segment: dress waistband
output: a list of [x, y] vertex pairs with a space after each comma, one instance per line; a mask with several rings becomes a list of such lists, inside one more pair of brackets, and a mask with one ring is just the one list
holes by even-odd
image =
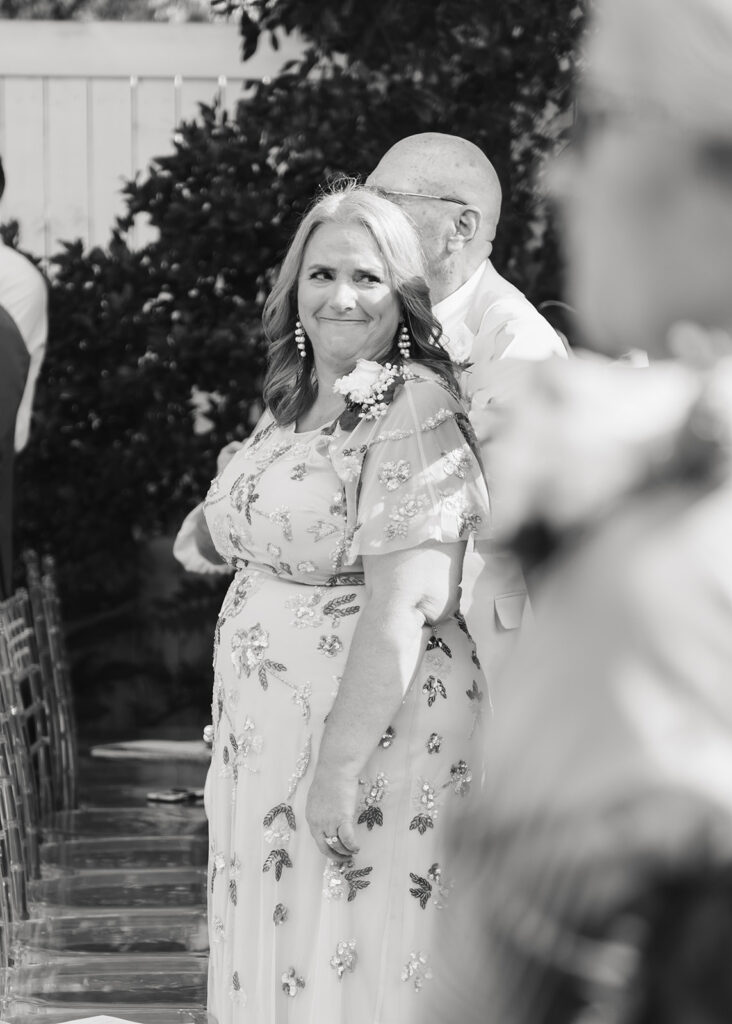
[[234, 565], [235, 575], [246, 573], [260, 573], [270, 578], [303, 586], [320, 587], [363, 586], [365, 581], [363, 572], [346, 572], [333, 574], [327, 577], [315, 573], [303, 574], [289, 573], [285, 570], [265, 563], [236, 559]]

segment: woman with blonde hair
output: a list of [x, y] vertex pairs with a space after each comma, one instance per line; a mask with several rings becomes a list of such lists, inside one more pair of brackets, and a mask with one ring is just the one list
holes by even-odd
[[205, 794], [210, 831], [209, 916], [211, 947], [209, 1009], [219, 1024], [401, 1024], [439, 969], [432, 956], [433, 935], [452, 880], [435, 852], [445, 808], [461, 801], [482, 776], [475, 748], [478, 718], [489, 710], [484, 681], [459, 608], [459, 583], [466, 540], [487, 529], [487, 495], [469, 426], [431, 310], [418, 241], [410, 224], [396, 205], [348, 183], [317, 201], [299, 226], [263, 313], [270, 357], [264, 392], [267, 409], [253, 434], [213, 483], [204, 504], [190, 515], [181, 536], [196, 537], [199, 556], [226, 561], [236, 574], [222, 606], [215, 637], [212, 762]]

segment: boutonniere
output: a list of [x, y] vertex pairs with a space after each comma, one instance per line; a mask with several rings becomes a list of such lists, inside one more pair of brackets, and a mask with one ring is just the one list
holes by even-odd
[[354, 370], [349, 374], [336, 380], [332, 390], [346, 399], [346, 409], [339, 422], [343, 429], [353, 429], [361, 419], [376, 420], [385, 414], [398, 389], [408, 376], [403, 367], [391, 363], [381, 364], [377, 362], [359, 359]]

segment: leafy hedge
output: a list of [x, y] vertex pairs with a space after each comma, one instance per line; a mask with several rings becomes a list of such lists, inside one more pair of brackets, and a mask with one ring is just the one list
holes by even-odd
[[[49, 346], [38, 393], [32, 443], [18, 461], [18, 544], [56, 552], [69, 613], [83, 615], [133, 596], [140, 585], [136, 555], [141, 540], [173, 531], [187, 510], [198, 500], [212, 474], [215, 453], [229, 438], [245, 436], [257, 411], [262, 362], [258, 322], [260, 304], [250, 288], [252, 254], [241, 251], [236, 216], [248, 212], [230, 209], [237, 186], [232, 171], [239, 159], [236, 129], [206, 107], [199, 122], [182, 127], [174, 155], [161, 159], [142, 186], [129, 183], [130, 208], [141, 209], [142, 195], [150, 195], [149, 211], [161, 229], [159, 240], [137, 252], [127, 242], [133, 215], [117, 226], [109, 248], [84, 252], [80, 242], [68, 244], [52, 259]], [[194, 390], [222, 397], [209, 406], [205, 419], [195, 416]], [[209, 192], [216, 193], [216, 210], [212, 212]]]
[[[482, 145], [497, 167], [507, 194], [494, 261], [536, 301], [560, 294], [559, 265], [549, 220], [535, 188], [535, 169], [557, 139], [550, 115], [567, 107], [576, 41], [582, 25], [583, 5], [572, 0], [545, 0], [539, 5], [497, 0], [378, 0], [371, 6], [344, 0], [249, 0], [242, 23], [243, 43], [251, 52], [261, 33], [299, 27], [307, 42], [304, 55], [271, 80], [250, 84], [234, 118], [205, 106], [196, 120], [178, 126], [169, 154], [158, 157], [143, 176], [125, 185], [126, 213], [113, 228], [109, 246], [85, 251], [79, 241], [65, 244], [51, 262], [50, 344], [37, 398], [32, 442], [18, 461], [18, 543], [56, 554], [68, 616], [76, 620], [137, 599], [144, 587], [145, 542], [172, 531], [208, 486], [217, 450], [230, 439], [245, 437], [258, 413], [263, 360], [260, 319], [262, 304], [297, 220], [319, 188], [335, 174], [366, 175], [393, 141], [418, 131], [434, 130], [463, 135]], [[158, 229], [158, 239], [137, 252], [131, 245], [131, 228], [139, 216]]]

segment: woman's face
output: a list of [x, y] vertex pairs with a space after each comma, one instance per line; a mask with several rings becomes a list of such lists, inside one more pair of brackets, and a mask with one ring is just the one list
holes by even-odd
[[390, 283], [384, 259], [371, 233], [361, 225], [331, 224], [320, 225], [312, 234], [305, 248], [298, 283], [297, 301], [300, 320], [313, 348], [316, 364], [338, 375], [349, 373], [359, 358], [374, 360], [386, 354], [392, 346], [400, 321], [400, 302], [394, 286]]

